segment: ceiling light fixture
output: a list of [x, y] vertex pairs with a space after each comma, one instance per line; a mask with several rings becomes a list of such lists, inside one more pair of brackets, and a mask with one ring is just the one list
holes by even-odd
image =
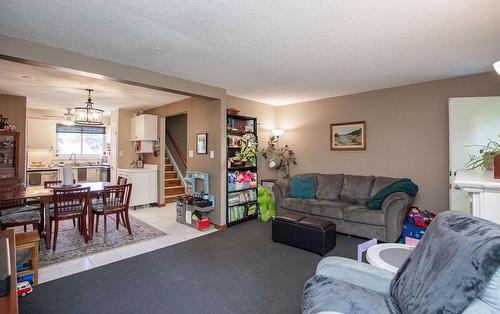
[[496, 62], [493, 64], [493, 65], [496, 72], [500, 75], [500, 60]]
[[93, 92], [93, 89], [86, 89], [88, 92], [88, 99], [86, 103], [85, 102], [86, 107], [78, 107], [74, 108], [75, 112], [74, 123], [82, 125], [103, 125], [103, 110], [93, 108], [94, 103], [92, 101], [91, 92]]

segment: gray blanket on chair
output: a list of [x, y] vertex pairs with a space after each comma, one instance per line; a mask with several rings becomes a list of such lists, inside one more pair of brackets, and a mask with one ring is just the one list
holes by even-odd
[[438, 215], [428, 228], [422, 240], [410, 255], [393, 279], [391, 285], [391, 295], [395, 304], [402, 313], [461, 313], [481, 292], [500, 265], [500, 226], [492, 222], [458, 212], [448, 211]]

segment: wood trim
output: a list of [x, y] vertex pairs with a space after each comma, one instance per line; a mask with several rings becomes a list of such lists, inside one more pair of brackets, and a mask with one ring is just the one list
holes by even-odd
[[180, 150], [175, 142], [172, 137], [168, 130], [166, 130], [167, 137], [169, 138], [173, 145], [182, 162], [187, 169], [187, 162], [181, 153], [181, 150]]
[[226, 230], [228, 228], [226, 224], [222, 225], [217, 224], [213, 223], [212, 223], [215, 227], [217, 229], [223, 231], [221, 230]]
[[[366, 136], [367, 127], [366, 126], [366, 121], [355, 121], [351, 122], [337, 123], [330, 124], [330, 150], [333, 151], [362, 151], [366, 150], [367, 145]], [[333, 132], [332, 127], [337, 126], [349, 125], [353, 125], [354, 124], [362, 124], [363, 126], [363, 146], [361, 147], [333, 147]]]

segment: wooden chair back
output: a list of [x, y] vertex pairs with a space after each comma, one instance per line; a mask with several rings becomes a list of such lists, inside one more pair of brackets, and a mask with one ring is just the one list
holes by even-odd
[[[0, 180], [0, 193], [5, 192], [17, 192], [23, 189], [23, 188], [20, 182], [20, 179], [14, 178], [10, 179], [6, 179]], [[1, 209], [11, 207], [22, 206], [26, 203], [24, 199], [13, 199], [11, 200], [0, 200], [0, 207]]]
[[90, 187], [83, 188], [61, 189], [54, 189], [53, 193], [54, 209], [54, 217], [63, 216], [84, 214], [88, 208], [89, 202], [89, 197]]
[[122, 176], [118, 176], [117, 183], [117, 185], [126, 185], [127, 183], [127, 178]]
[[58, 180], [54, 181], [45, 181], [44, 183], [44, 187], [45, 189], [50, 188], [61, 185], [62, 183], [62, 181], [61, 180]]
[[122, 185], [106, 186], [102, 192], [103, 202], [103, 209], [104, 213], [107, 212], [116, 212], [121, 211], [127, 209], [129, 205], [131, 192], [132, 184], [126, 184]]

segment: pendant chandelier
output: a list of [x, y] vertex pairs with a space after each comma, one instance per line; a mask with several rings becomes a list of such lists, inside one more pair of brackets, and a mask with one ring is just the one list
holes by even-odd
[[81, 125], [103, 125], [103, 110], [93, 108], [94, 103], [92, 101], [91, 93], [94, 89], [86, 89], [88, 92], [88, 99], [86, 103], [85, 102], [86, 107], [78, 107], [74, 108], [75, 112], [74, 123]]

